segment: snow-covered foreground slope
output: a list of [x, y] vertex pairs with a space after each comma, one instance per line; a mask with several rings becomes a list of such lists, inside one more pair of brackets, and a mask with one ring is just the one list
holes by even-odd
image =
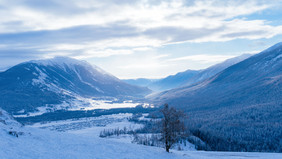
[[114, 159], [119, 158], [142, 159], [146, 158], [163, 159], [177, 158], [202, 159], [232, 159], [245, 158], [268, 159], [277, 159], [282, 157], [282, 154], [262, 153], [244, 153], [222, 152], [212, 152], [190, 151], [174, 151], [171, 153], [167, 153], [161, 148], [126, 143], [95, 137], [89, 137], [77, 134], [53, 132], [46, 130], [41, 130], [34, 128], [24, 129], [32, 133], [24, 135], [17, 138], [8, 134], [2, 130], [0, 133], [1, 140], [0, 145], [0, 158], [5, 159], [55, 159], [61, 158], [74, 159]]
[[[247, 153], [225, 152], [213, 152], [191, 151], [172, 151], [172, 153], [166, 153], [162, 148], [146, 146], [123, 142], [117, 140], [101, 138], [97, 136], [96, 130], [92, 130], [94, 135], [91, 135], [91, 129], [75, 131], [62, 132], [52, 131], [44, 129], [39, 129], [40, 125], [35, 125], [32, 127], [22, 127], [14, 121], [5, 112], [0, 114], [0, 119], [8, 122], [0, 122], [0, 159], [59, 159], [63, 158], [70, 159], [115, 159], [119, 158], [136, 159], [150, 158], [159, 159], [175, 159], [173, 158], [182, 159], [236, 159], [252, 158], [261, 159], [275, 159], [282, 158], [282, 154], [266, 153]], [[22, 132], [24, 133], [18, 137], [7, 134], [11, 129]], [[57, 124], [69, 123], [71, 121], [65, 121], [61, 123], [59, 121]], [[119, 122], [120, 126], [126, 125], [128, 123]], [[122, 119], [123, 117], [119, 116], [115, 119]], [[45, 125], [57, 125], [55, 124], [49, 123]], [[74, 121], [74, 123], [81, 122], [79, 121]], [[113, 122], [109, 125], [113, 126]]]

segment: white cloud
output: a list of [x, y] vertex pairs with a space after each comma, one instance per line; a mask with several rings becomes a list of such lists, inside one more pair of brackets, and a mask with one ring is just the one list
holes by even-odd
[[[38, 56], [47, 57], [51, 57], [59, 55], [84, 59], [96, 57], [102, 58], [119, 55], [123, 56], [143, 52], [153, 52], [154, 48], [159, 48], [165, 45], [180, 43], [222, 42], [237, 39], [258, 39], [271, 38], [282, 33], [282, 26], [278, 24], [274, 25], [269, 20], [261, 18], [256, 20], [256, 17], [248, 18], [249, 15], [267, 10], [271, 11], [273, 7], [281, 6], [281, 0], [270, 1], [264, 0], [228, 0], [224, 1], [220, 0], [166, 0], [162, 1], [148, 0], [140, 0], [136, 1], [128, 0], [122, 0], [118, 1], [114, 0], [71, 0], [67, 1], [55, 0], [42, 1], [34, 0], [24, 0], [0, 1], [0, 38], [1, 42], [0, 49], [26, 49], [26, 53], [31, 50], [26, 56], [34, 57]], [[141, 62], [131, 59], [134, 63], [120, 64], [118, 68], [128, 69], [133, 68], [140, 69], [154, 68], [155, 73], [161, 72], [160, 69], [169, 67], [163, 62], [170, 62], [170, 68], [173, 62], [189, 61], [195, 63], [192, 67], [199, 63], [210, 64], [222, 61], [233, 56], [226, 55], [208, 55], [204, 54], [185, 56], [177, 58], [166, 54], [158, 53], [157, 55], [146, 57], [141, 56], [138, 60], [142, 59]], [[21, 54], [14, 51], [13, 54], [2, 53], [2, 56], [15, 56]]]
[[[122, 55], [131, 54], [135, 52], [142, 51], [147, 51], [152, 49], [152, 47], [156, 47], [161, 46], [161, 41], [156, 39], [150, 39], [146, 37], [140, 37], [134, 37], [122, 38], [110, 39], [88, 42], [86, 42], [78, 44], [67, 43], [59, 44], [55, 44], [45, 45], [43, 48], [37, 49], [41, 52], [48, 52], [48, 53], [47, 57], [54, 56], [57, 52], [61, 57], [62, 55], [69, 56], [80, 58], [103, 57], [108, 57], [114, 55]], [[79, 53], [79, 55], [71, 55], [72, 51], [75, 54]]]
[[[62, 7], [73, 7], [74, 13], [67, 16], [64, 14], [58, 14], [61, 8], [57, 8], [57, 11], [40, 10], [33, 6], [28, 5], [29, 0], [24, 4], [14, 6], [9, 3], [1, 3], [8, 8], [0, 12], [1, 19], [0, 26], [2, 33], [13, 32], [39, 30], [53, 30], [84, 25], [95, 25], [106, 26], [118, 22], [138, 28], [140, 32], [150, 29], [162, 27], [172, 27], [186, 29], [213, 29], [222, 27], [226, 27], [221, 31], [216, 33], [220, 35], [224, 35], [233, 32], [249, 31], [249, 28], [255, 28], [260, 31], [266, 33], [259, 36], [246, 36], [241, 38], [260, 38], [263, 36], [271, 37], [277, 34], [281, 34], [281, 27], [278, 27], [266, 25], [265, 21], [260, 21], [243, 19], [229, 20], [239, 16], [244, 16], [264, 10], [272, 7], [271, 3], [258, 3], [261, 1], [221, 1], [217, 0], [211, 1], [204, 0], [196, 1], [191, 5], [185, 5], [185, 0], [167, 1], [161, 1], [156, 4], [150, 4], [150, 1], [144, 0], [136, 1], [134, 4], [129, 2], [120, 4], [110, 0], [104, 1], [87, 1], [69, 1], [61, 2]], [[224, 38], [217, 36], [208, 35], [207, 37], [201, 38], [195, 38], [190, 41], [223, 41], [237, 38]], [[9, 23], [13, 22], [20, 22], [20, 25], [5, 25]], [[163, 45], [169, 41], [162, 41]], [[271, 30], [276, 30], [273, 32], [269, 31]], [[77, 9], [79, 12], [75, 13]]]

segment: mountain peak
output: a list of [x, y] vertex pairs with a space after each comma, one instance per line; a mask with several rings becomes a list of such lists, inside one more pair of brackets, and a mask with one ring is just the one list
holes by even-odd
[[48, 66], [58, 66], [62, 68], [68, 67], [71, 68], [74, 66], [82, 66], [88, 69], [92, 69], [92, 68], [99, 72], [103, 74], [110, 74], [98, 67], [99, 66], [93, 65], [91, 64], [86, 61], [68, 57], [64, 56], [55, 56], [57, 57], [47, 59], [33, 60], [26, 63], [35, 63], [39, 65]]
[[57, 57], [47, 59], [35, 60], [29, 61], [29, 63], [35, 63], [46, 66], [51, 65], [66, 65], [64, 64], [69, 65], [85, 65], [89, 66], [90, 64], [88, 62], [79, 60], [72, 58], [64, 56], [55, 56]]

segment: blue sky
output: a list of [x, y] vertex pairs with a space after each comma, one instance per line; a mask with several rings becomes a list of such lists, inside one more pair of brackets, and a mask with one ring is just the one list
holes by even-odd
[[257, 53], [274, 44], [282, 41], [282, 0], [196, 0], [139, 0], [135, 1], [129, 0], [78, 0], [70, 0], [66, 1], [56, 0], [0, 0], [0, 70], [4, 70], [20, 62], [37, 59], [51, 58], [55, 56], [67, 56], [87, 61], [102, 68], [112, 74], [120, 78], [158, 78], [189, 69], [202, 69], [230, 58], [246, 53]]

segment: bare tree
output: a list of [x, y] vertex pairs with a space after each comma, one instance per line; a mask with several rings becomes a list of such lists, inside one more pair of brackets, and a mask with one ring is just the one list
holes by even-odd
[[173, 107], [169, 108], [168, 104], [165, 104], [163, 109], [161, 109], [162, 115], [163, 113], [162, 126], [162, 139], [165, 144], [165, 148], [168, 153], [169, 151], [169, 150], [173, 145], [174, 144], [178, 142], [184, 134], [185, 132], [185, 128], [184, 123], [182, 119], [184, 119], [185, 115], [182, 111], [177, 110], [174, 108]]

